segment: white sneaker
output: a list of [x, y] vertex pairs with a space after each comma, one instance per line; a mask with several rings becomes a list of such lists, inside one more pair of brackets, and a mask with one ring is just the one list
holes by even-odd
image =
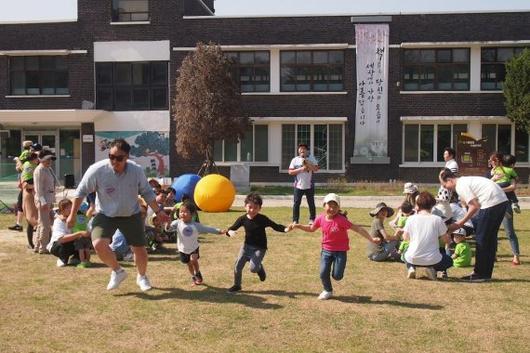
[[318, 297], [319, 300], [326, 300], [332, 297], [332, 292], [329, 292], [325, 290], [323, 291], [322, 291]]
[[150, 282], [146, 275], [142, 276], [138, 274], [136, 282], [137, 284], [143, 292], [144, 292], [148, 291], [152, 289]]
[[112, 290], [118, 288], [122, 281], [127, 277], [127, 273], [122, 269], [118, 272], [114, 271], [111, 272], [111, 276], [109, 282], [107, 286], [107, 290]]
[[432, 267], [426, 267], [425, 270], [425, 272], [428, 278], [433, 281], [437, 279], [437, 274], [434, 268]]
[[415, 279], [416, 277], [416, 271], [414, 267], [410, 267], [408, 270], [407, 277], [409, 279]]
[[63, 267], [67, 265], [59, 258], [58, 257], [56, 264], [57, 267]]

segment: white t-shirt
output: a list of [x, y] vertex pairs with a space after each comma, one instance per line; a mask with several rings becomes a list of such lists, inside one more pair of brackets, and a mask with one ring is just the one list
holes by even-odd
[[[295, 182], [294, 187], [298, 189], [305, 190], [310, 189], [312, 185], [312, 179], [313, 171], [303, 171], [295, 176]], [[293, 158], [289, 166], [289, 169], [297, 169], [302, 167], [304, 158], [298, 156]], [[305, 158], [314, 165], [318, 165], [318, 161], [312, 156]]]
[[50, 240], [46, 248], [50, 252], [52, 247], [53, 243], [59, 240], [66, 235], [71, 234], [72, 234], [71, 229], [68, 228], [66, 222], [60, 219], [60, 217], [56, 217], [53, 224], [52, 229], [52, 235]]
[[196, 222], [185, 223], [185, 222], [179, 219], [174, 221], [171, 223], [170, 230], [176, 230], [177, 238], [177, 245], [178, 251], [187, 254], [191, 254], [199, 247], [199, 243], [198, 239], [200, 234], [204, 234], [209, 233], [215, 234], [219, 233], [219, 229], [214, 228], [206, 226]]
[[445, 169], [446, 168], [450, 169], [453, 173], [458, 173], [459, 169], [457, 162], [456, 163], [455, 159], [450, 159], [452, 160], [447, 161], [445, 165]]
[[443, 235], [447, 232], [447, 228], [443, 221], [440, 217], [430, 214], [424, 214], [420, 213], [409, 217], [403, 231], [408, 233], [410, 237], [409, 247], [405, 254], [405, 260], [410, 264], [422, 266], [431, 266], [440, 262], [442, 258], [439, 248], [439, 237]]
[[466, 177], [461, 177], [457, 179], [456, 187], [456, 191], [461, 199], [462, 199], [467, 203], [476, 198], [480, 204], [482, 209], [493, 207], [508, 200], [504, 191], [495, 182], [483, 177], [470, 176]]

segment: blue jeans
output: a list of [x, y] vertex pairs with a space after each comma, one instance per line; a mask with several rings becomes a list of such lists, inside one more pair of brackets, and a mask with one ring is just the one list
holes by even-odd
[[515, 232], [513, 221], [513, 210], [510, 205], [506, 208], [506, 212], [502, 222], [504, 228], [506, 233], [506, 235], [509, 240], [512, 252], [513, 255], [518, 256], [520, 255], [519, 244], [517, 236]]
[[474, 274], [486, 279], [491, 279], [493, 270], [497, 246], [498, 232], [503, 219], [509, 206], [509, 200], [502, 203], [485, 209], [480, 209], [476, 218], [476, 225], [475, 229], [476, 233], [476, 246]]
[[258, 248], [247, 244], [243, 244], [241, 248], [237, 259], [235, 263], [234, 270], [234, 285], [241, 286], [242, 280], [242, 272], [244, 267], [247, 262], [250, 262], [250, 270], [252, 273], [256, 273], [263, 269], [262, 262], [266, 252], [266, 249]]
[[303, 195], [306, 195], [306, 199], [308, 204], [310, 216], [310, 220], [314, 222], [316, 215], [316, 211], [314, 197], [314, 185], [309, 189], [302, 190], [294, 187], [294, 195], [293, 214], [292, 218], [293, 222], [299, 222], [300, 206]]
[[[417, 267], [432, 267], [437, 271], [445, 271], [449, 268], [453, 266], [453, 259], [449, 256], [447, 254], [443, 253], [442, 255], [442, 259], [436, 264], [430, 265], [432, 266], [427, 266], [423, 265]], [[416, 265], [406, 262], [405, 261], [407, 268], [416, 267]]]
[[320, 271], [320, 277], [325, 291], [332, 292], [332, 287], [330, 275], [337, 281], [341, 280], [343, 277], [347, 260], [347, 251], [335, 251], [321, 250]]

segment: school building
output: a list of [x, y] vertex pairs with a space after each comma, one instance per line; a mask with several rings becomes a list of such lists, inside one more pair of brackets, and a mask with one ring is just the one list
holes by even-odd
[[317, 16], [233, 17], [214, 16], [214, 0], [78, 0], [78, 20], [49, 23], [2, 23], [0, 30], [0, 176], [14, 174], [12, 158], [19, 154], [22, 141], [28, 139], [53, 148], [58, 156], [55, 167], [58, 175], [73, 174], [77, 182], [86, 168], [95, 161], [106, 157], [109, 141], [117, 137], [125, 137], [132, 144], [131, 158], [143, 165], [149, 176], [175, 176], [200, 169], [202, 155], [187, 161], [178, 155], [174, 143], [175, 128], [172, 118], [177, 70], [185, 56], [193, 51], [197, 42], [215, 42], [236, 62], [235, 77], [240, 83], [244, 111], [251, 117], [252, 125], [244, 139], [238, 143], [218, 141], [215, 147], [215, 158], [223, 173], [229, 173], [230, 166], [244, 163], [250, 165], [250, 182], [291, 182], [287, 169], [299, 143], [308, 143], [322, 170], [315, 176], [319, 182], [345, 177], [347, 181], [397, 179], [420, 182], [435, 182], [438, 170], [444, 165], [442, 154], [444, 146], [457, 146], [457, 137], [464, 132], [476, 139], [486, 138], [489, 149], [517, 155], [519, 175], [527, 183], [530, 168], [529, 135], [517, 130], [506, 116], [502, 88], [505, 62], [530, 45], [530, 12], [398, 14]]

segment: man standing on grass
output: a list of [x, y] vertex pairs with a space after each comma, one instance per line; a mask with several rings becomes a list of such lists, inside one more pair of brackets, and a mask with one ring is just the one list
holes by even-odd
[[446, 168], [439, 175], [441, 185], [447, 189], [456, 191], [460, 197], [468, 206], [468, 210], [464, 217], [456, 222], [448, 226], [448, 230], [451, 232], [463, 227], [466, 222], [476, 214], [476, 225], [475, 229], [476, 237], [476, 247], [475, 264], [473, 273], [461, 279], [472, 282], [482, 282], [489, 281], [492, 275], [497, 247], [497, 234], [509, 203], [505, 193], [496, 183], [489, 179], [482, 177], [471, 176], [465, 177], [458, 177], [451, 170]]
[[315, 193], [313, 177], [313, 173], [318, 171], [319, 169], [318, 163], [314, 157], [309, 155], [309, 147], [305, 144], [300, 144], [298, 147], [298, 156], [293, 158], [290, 164], [288, 172], [291, 175], [295, 177], [294, 188], [294, 199], [292, 221], [297, 224], [299, 221], [300, 206], [303, 195], [305, 195], [308, 204], [310, 216], [309, 223], [312, 224], [316, 216], [316, 211], [314, 197]]
[[143, 222], [138, 201], [139, 194], [144, 198], [160, 219], [162, 223], [170, 221], [168, 215], [157, 205], [154, 193], [147, 180], [142, 167], [132, 161], [128, 161], [130, 146], [124, 139], [117, 139], [111, 142], [108, 159], [97, 162], [88, 168], [75, 192], [72, 209], [67, 221], [69, 229], [74, 226], [78, 209], [86, 196], [92, 192], [96, 192], [96, 209], [97, 213], [93, 221], [91, 234], [94, 248], [99, 257], [112, 271], [107, 290], [116, 289], [128, 274], [121, 268], [109, 246], [113, 235], [118, 228], [124, 235], [127, 242], [132, 248], [138, 273], [136, 282], [142, 291], [147, 291], [151, 289], [151, 285], [146, 275], [148, 258], [145, 246], [146, 242]]

